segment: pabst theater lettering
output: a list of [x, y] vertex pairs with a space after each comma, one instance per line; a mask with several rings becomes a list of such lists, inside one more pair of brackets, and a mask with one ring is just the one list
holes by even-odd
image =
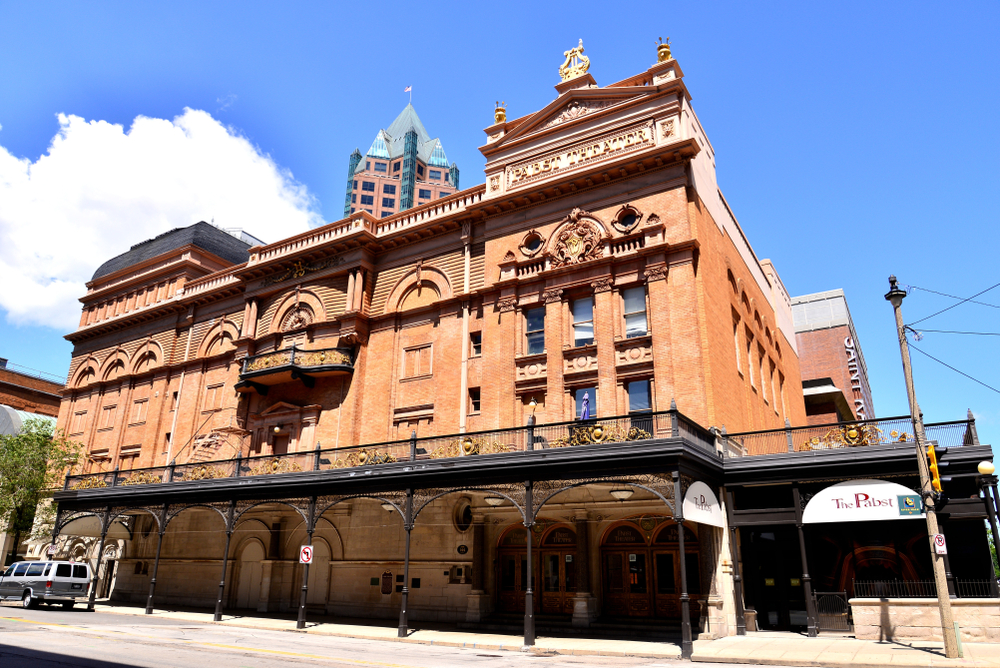
[[655, 144], [652, 121], [640, 126], [622, 130], [572, 145], [568, 148], [510, 166], [506, 172], [508, 188], [516, 187], [535, 180], [545, 174], [568, 169], [612, 157], [623, 152], [627, 152]]
[[853, 499], [837, 498], [832, 499], [837, 510], [845, 509], [863, 509], [885, 507], [894, 507], [894, 500], [892, 497], [882, 498], [874, 498], [869, 494], [862, 492], [858, 492], [853, 495]]

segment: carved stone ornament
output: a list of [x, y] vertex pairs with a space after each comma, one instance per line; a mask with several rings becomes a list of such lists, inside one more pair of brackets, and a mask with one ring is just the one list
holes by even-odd
[[292, 311], [286, 316], [281, 331], [288, 332], [303, 329], [313, 322], [313, 315], [311, 310], [306, 306], [301, 305]]
[[674, 121], [672, 118], [661, 123], [661, 135], [663, 139], [670, 137], [674, 134]]
[[593, 111], [611, 106], [617, 102], [617, 100], [610, 100], [594, 101], [580, 100], [570, 102], [558, 115], [552, 118], [543, 125], [541, 129], [552, 127], [566, 122], [571, 121], [586, 115]]
[[576, 207], [565, 220], [564, 226], [560, 228], [552, 254], [552, 266], [558, 267], [576, 264], [600, 258], [602, 254], [602, 241], [601, 232], [597, 224], [591, 218], [590, 214]]
[[595, 294], [610, 291], [612, 288], [613, 282], [613, 278], [604, 278], [593, 281], [591, 284], [593, 290]]
[[660, 223], [660, 217], [654, 213], [649, 216], [646, 220], [645, 225], [647, 227], [656, 225]]
[[588, 71], [590, 64], [589, 58], [583, 55], [584, 49], [581, 38], [577, 47], [564, 52], [565, 60], [563, 64], [559, 67], [559, 73], [563, 81], [575, 78], [584, 74]]
[[644, 272], [647, 281], [651, 282], [652, 281], [665, 280], [667, 271], [666, 265], [659, 265], [657, 266], [647, 267]]
[[611, 224], [621, 233], [627, 234], [633, 231], [639, 224], [642, 218], [643, 214], [633, 206], [629, 205], [624, 205], [617, 213]]
[[300, 260], [295, 261], [289, 269], [282, 273], [266, 278], [261, 284], [265, 286], [275, 284], [293, 278], [301, 278], [307, 274], [331, 267], [339, 266], [344, 260], [339, 256], [337, 256], [315, 264], [309, 264]]
[[517, 302], [517, 298], [514, 296], [501, 298], [497, 303], [497, 310], [502, 313], [512, 311], [516, 308]]
[[500, 186], [500, 177], [495, 175], [490, 177], [490, 190], [495, 192], [495, 191], [499, 190]]
[[557, 288], [544, 291], [543, 295], [543, 299], [546, 304], [553, 303], [561, 301], [562, 297], [563, 290]]

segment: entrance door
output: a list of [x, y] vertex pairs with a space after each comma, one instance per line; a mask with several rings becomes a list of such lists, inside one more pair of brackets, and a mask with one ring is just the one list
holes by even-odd
[[623, 616], [651, 616], [652, 610], [650, 603], [650, 582], [649, 555], [646, 549], [621, 551], [607, 551], [603, 554], [605, 583], [605, 606], [607, 614]]
[[564, 613], [571, 614], [573, 610], [573, 600], [576, 590], [575, 567], [575, 551], [545, 551], [541, 553], [542, 577], [541, 611], [547, 613]]
[[499, 585], [498, 601], [500, 611], [525, 613], [525, 591], [527, 587], [527, 564], [526, 551], [503, 550], [498, 554], [499, 570]]
[[770, 630], [783, 630], [806, 627], [807, 623], [804, 593], [801, 581], [801, 565], [797, 535], [794, 527], [777, 526], [764, 529], [744, 529], [751, 538], [745, 542], [744, 554], [749, 566], [746, 577], [757, 612], [757, 622], [760, 628]]
[[235, 607], [243, 609], [257, 609], [260, 596], [260, 588], [262, 576], [262, 561], [265, 555], [261, 544], [254, 540], [246, 545], [241, 554], [239, 566], [237, 594]]

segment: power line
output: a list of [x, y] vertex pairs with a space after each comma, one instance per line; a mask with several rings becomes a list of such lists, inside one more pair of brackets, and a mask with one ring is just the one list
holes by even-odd
[[972, 296], [932, 314], [911, 323], [910, 324], [911, 326], [936, 316], [972, 300], [977, 297], [999, 286], [1000, 286], [1000, 282]]
[[968, 335], [991, 336], [1000, 336], [1000, 332], [974, 332], [962, 331], [944, 330], [922, 329], [911, 329], [911, 331], [923, 333], [934, 333], [957, 334]]
[[923, 351], [909, 343], [909, 347], [918, 352], [959, 374], [999, 394], [1000, 394], [1000, 390], [993, 387], [967, 374]]
[[[962, 300], [962, 298], [957, 296], [924, 288], [917, 286], [909, 286], [910, 288], [927, 292], [941, 296], [944, 296], [949, 298]], [[1000, 306], [996, 305], [969, 299], [969, 303], [973, 303], [994, 308], [1000, 309]]]

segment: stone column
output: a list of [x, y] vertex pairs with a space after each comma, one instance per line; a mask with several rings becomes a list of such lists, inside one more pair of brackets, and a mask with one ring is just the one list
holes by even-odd
[[545, 347], [547, 355], [546, 368], [545, 422], [556, 422], [576, 417], [572, 413], [567, 416], [564, 412], [564, 369], [563, 346], [564, 337], [562, 289], [548, 289], [542, 294], [545, 305]]
[[662, 264], [647, 266], [645, 272], [649, 309], [647, 316], [649, 330], [651, 334], [654, 374], [654, 405], [659, 411], [670, 406], [674, 390], [673, 370], [671, 352], [671, 326], [670, 319], [671, 305], [669, 301], [666, 277], [666, 266]]
[[574, 513], [576, 540], [575, 570], [577, 591], [574, 600], [572, 623], [574, 627], [588, 628], [596, 617], [596, 600], [591, 592], [591, 568], [588, 514], [585, 509], [577, 509]]
[[607, 277], [591, 282], [594, 293], [594, 331], [597, 348], [598, 378], [598, 392], [600, 399], [598, 406], [599, 413], [607, 416], [625, 414], [627, 407], [618, 406], [618, 394], [616, 390], [615, 359], [615, 343], [614, 338], [616, 310], [613, 303], [615, 294], [612, 290], [613, 278]]
[[489, 562], [489, 556], [485, 538], [485, 516], [474, 513], [472, 528], [472, 587], [470, 592], [467, 596], [467, 603], [466, 622], [482, 622], [489, 612], [489, 597], [485, 590], [485, 571]]

